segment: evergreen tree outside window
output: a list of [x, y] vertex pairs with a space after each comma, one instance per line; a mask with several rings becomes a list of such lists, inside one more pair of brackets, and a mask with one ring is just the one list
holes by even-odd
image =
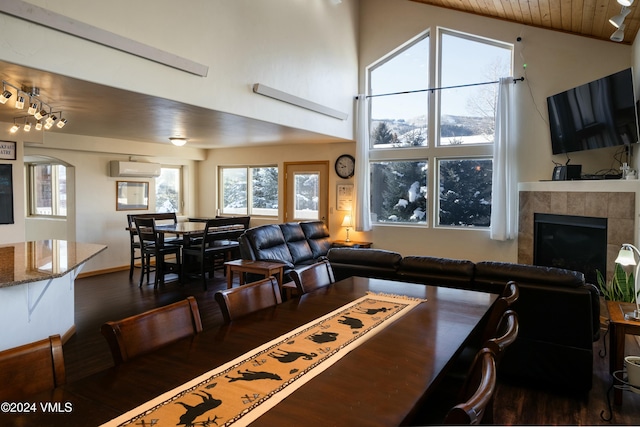
[[220, 181], [221, 185], [220, 198], [221, 213], [228, 215], [245, 215], [278, 216], [278, 168], [274, 166], [261, 166], [259, 167], [220, 167]]
[[[420, 224], [438, 227], [490, 227], [493, 143], [499, 78], [511, 75], [513, 45], [443, 29], [438, 29], [436, 37], [426, 32], [369, 68], [370, 148], [369, 152], [371, 177], [370, 193], [372, 222], [380, 224]], [[434, 196], [429, 208], [429, 193]]]
[[[462, 226], [485, 227], [490, 226], [491, 205], [492, 159], [451, 159], [451, 160], [438, 160], [439, 180], [439, 225], [450, 226]], [[468, 184], [473, 181], [475, 185]]]
[[163, 213], [175, 212], [180, 214], [182, 205], [180, 191], [181, 187], [181, 167], [161, 167], [161, 175], [156, 180], [156, 212]]
[[392, 223], [396, 222], [407, 223], [427, 223], [427, 173], [428, 163], [424, 161], [383, 161], [371, 163], [371, 186], [376, 189], [371, 194], [371, 205], [372, 215], [377, 222], [384, 223]]

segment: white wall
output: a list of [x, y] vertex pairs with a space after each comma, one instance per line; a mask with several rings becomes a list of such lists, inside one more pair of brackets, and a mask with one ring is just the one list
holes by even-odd
[[[208, 76], [199, 77], [0, 13], [0, 60], [123, 89], [348, 139], [352, 138], [352, 96], [357, 90], [357, 38], [358, 0], [345, 0], [338, 6], [327, 0], [192, 0], [186, 6], [171, 0], [116, 0], [106, 3], [77, 0], [28, 0], [33, 4], [99, 28], [209, 66]], [[128, 237], [124, 229], [126, 212], [115, 212], [115, 179], [107, 176], [107, 163], [111, 160], [126, 160], [130, 154], [166, 164], [183, 164], [187, 169], [185, 190], [187, 215], [206, 215], [216, 211], [207, 208], [216, 197], [215, 182], [199, 180], [199, 162], [207, 157], [205, 150], [135, 142], [49, 133], [44, 145], [28, 147], [24, 151], [30, 155], [45, 155], [63, 160], [75, 167], [77, 188], [76, 237], [77, 241], [107, 244], [109, 248], [86, 265], [85, 272], [120, 267], [129, 263]], [[0, 226], [0, 243], [25, 240], [24, 177], [22, 171], [23, 141], [18, 140], [18, 160], [14, 163], [15, 225]], [[350, 114], [349, 120], [338, 120], [251, 93], [253, 83], [261, 83]], [[57, 236], [56, 232], [41, 222], [33, 222], [33, 235]], [[4, 127], [0, 126], [0, 138], [14, 140], [17, 136], [5, 134]], [[197, 205], [202, 196], [203, 210]], [[47, 43], [33, 43], [44, 39]]]
[[113, 0], [106, 2], [78, 0], [27, 0], [33, 4], [76, 20], [208, 66], [208, 76], [200, 77], [12, 17], [0, 14], [0, 59], [27, 66], [106, 85], [263, 120], [349, 139], [354, 131], [350, 120], [338, 120], [254, 94], [251, 89], [253, 83], [260, 83], [350, 114], [352, 109], [352, 94], [357, 90], [357, 0], [346, 0], [337, 6], [329, 0], [192, 0], [184, 4], [171, 0]]
[[[182, 166], [185, 171], [184, 194], [185, 206], [183, 214], [187, 216], [197, 214], [197, 201], [194, 196], [197, 187], [195, 178], [199, 164], [191, 158], [204, 158], [203, 151], [186, 147], [161, 146], [129, 141], [112, 140], [60, 134], [51, 134], [43, 146], [28, 146], [24, 148], [24, 155], [45, 156], [60, 160], [71, 166], [74, 173], [68, 178], [74, 181], [67, 187], [71, 190], [75, 184], [75, 204], [73, 199], [68, 200], [70, 219], [76, 225], [70, 240], [88, 243], [96, 243], [108, 245], [108, 249], [88, 262], [83, 272], [116, 268], [129, 264], [129, 244], [126, 215], [132, 213], [154, 212], [155, 203], [155, 180], [151, 178], [118, 178], [109, 176], [109, 161], [114, 160], [129, 160], [131, 154], [140, 160], [147, 160], [165, 165]], [[140, 181], [149, 182], [150, 207], [149, 211], [116, 211], [116, 181]], [[56, 221], [32, 219], [27, 219], [29, 229], [27, 234], [33, 238], [59, 238], [64, 231]], [[9, 238], [2, 234], [0, 238], [1, 243], [20, 241], [25, 239], [24, 230], [22, 236]], [[14, 185], [17, 203], [23, 199], [24, 185], [19, 188]], [[22, 171], [22, 162], [17, 166]], [[85, 150], [80, 150], [78, 146], [84, 146]], [[121, 146], [127, 147], [126, 152]]]

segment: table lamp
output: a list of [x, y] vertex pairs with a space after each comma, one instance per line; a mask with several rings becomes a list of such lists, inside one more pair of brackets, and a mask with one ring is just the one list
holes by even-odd
[[634, 246], [628, 243], [624, 243], [615, 261], [615, 262], [624, 266], [636, 265], [634, 280], [634, 298], [637, 309], [632, 312], [625, 313], [625, 320], [633, 320], [640, 321], [640, 302], [638, 299], [638, 275], [640, 272], [640, 264], [637, 263], [635, 259], [635, 254], [640, 255], [640, 251]]
[[348, 214], [344, 216], [341, 226], [344, 227], [346, 227], [346, 242], [350, 242], [349, 233], [349, 229], [352, 227], [351, 216], [352, 215]]

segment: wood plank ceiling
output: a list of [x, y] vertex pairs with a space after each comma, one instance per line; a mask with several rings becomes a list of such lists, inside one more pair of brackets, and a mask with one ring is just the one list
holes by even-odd
[[[508, 0], [410, 0], [412, 1], [498, 19], [553, 30], [609, 41], [611, 36], [615, 29], [609, 22], [610, 18], [621, 13], [621, 5], [615, 0], [522, 0], [518, 1]], [[632, 44], [640, 27], [640, 10], [640, 0], [630, 6], [631, 11], [624, 21], [625, 26], [623, 44]]]

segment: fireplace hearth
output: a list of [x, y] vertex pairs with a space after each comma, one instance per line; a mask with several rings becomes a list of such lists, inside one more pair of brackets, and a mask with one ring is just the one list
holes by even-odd
[[[635, 236], [636, 224], [636, 191], [638, 187], [638, 181], [609, 182], [574, 181], [570, 182], [540, 182], [520, 184], [519, 199], [518, 262], [524, 264], [534, 264], [534, 219], [537, 214], [597, 218], [606, 220], [606, 268], [606, 278], [610, 281], [615, 264], [615, 259], [623, 243], [638, 243]], [[595, 279], [589, 279], [595, 284]], [[583, 271], [581, 266], [578, 270]]]
[[606, 278], [607, 250], [607, 218], [535, 213], [534, 218], [534, 265], [562, 268], [582, 272], [589, 283], [597, 283], [597, 271], [600, 271]]

